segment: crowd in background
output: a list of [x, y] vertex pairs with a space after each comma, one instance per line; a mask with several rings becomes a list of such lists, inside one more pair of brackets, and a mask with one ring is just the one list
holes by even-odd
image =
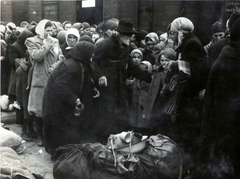
[[178, 17], [171, 22], [167, 28], [154, 32], [139, 29], [135, 29], [133, 24], [128, 21], [111, 18], [96, 25], [85, 22], [79, 22], [73, 23], [69, 21], [59, 22], [44, 19], [37, 23], [23, 21], [18, 27], [12, 22], [5, 23], [1, 22], [0, 28], [1, 34], [1, 95], [8, 95], [10, 104], [14, 104], [16, 112], [16, 122], [22, 126], [22, 138], [27, 141], [37, 138], [37, 145], [45, 147], [46, 151], [51, 154], [51, 158], [55, 161], [55, 151], [59, 146], [71, 143], [92, 142], [96, 141], [106, 144], [109, 135], [129, 130], [148, 136], [159, 133], [170, 137], [181, 147], [183, 151], [191, 156], [193, 164], [189, 163], [195, 172], [205, 178], [235, 178], [240, 175], [239, 171], [240, 159], [238, 154], [240, 147], [240, 143], [237, 139], [240, 127], [240, 77], [240, 10], [235, 10], [226, 22], [218, 21], [211, 25], [212, 38], [209, 43], [203, 45], [199, 39], [194, 33], [194, 24], [186, 17]]

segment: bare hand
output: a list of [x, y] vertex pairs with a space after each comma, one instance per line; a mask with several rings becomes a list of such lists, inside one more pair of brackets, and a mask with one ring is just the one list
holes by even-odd
[[103, 77], [99, 78], [99, 86], [107, 86], [107, 79], [104, 75]]

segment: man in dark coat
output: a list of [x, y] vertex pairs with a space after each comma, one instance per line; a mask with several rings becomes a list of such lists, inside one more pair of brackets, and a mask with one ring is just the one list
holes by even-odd
[[99, 120], [99, 132], [101, 133], [102, 137], [99, 138], [99, 142], [105, 143], [107, 138], [108, 138], [109, 134], [114, 133], [120, 132], [124, 129], [128, 122], [126, 121], [128, 116], [128, 109], [126, 89], [127, 67], [130, 52], [128, 47], [130, 38], [133, 33], [136, 33], [131, 22], [124, 21], [120, 21], [116, 30], [119, 32], [119, 36], [112, 35], [112, 38], [107, 38], [97, 43], [93, 58], [93, 63], [92, 65], [94, 69], [95, 82], [100, 86], [100, 98], [95, 100], [95, 104], [94, 105], [98, 114]]
[[[81, 142], [82, 138], [81, 137], [85, 135], [85, 128], [89, 129], [90, 123], [94, 118], [91, 104], [92, 94], [92, 87], [90, 63], [90, 59], [93, 53], [94, 45], [88, 42], [80, 42], [72, 48], [67, 59], [59, 64], [54, 70], [50, 76], [45, 90], [43, 100], [43, 104], [44, 136], [44, 145], [47, 152], [51, 154], [53, 160], [55, 156], [55, 149], [62, 145], [77, 143]], [[74, 116], [74, 110], [76, 105], [80, 105], [81, 103], [85, 106], [80, 116]]]
[[234, 179], [239, 178], [240, 174], [239, 167], [240, 169], [240, 158], [239, 154], [240, 148], [240, 143], [237, 136], [239, 135], [240, 129], [240, 80], [239, 82], [240, 71], [240, 17], [233, 26], [230, 32], [230, 40], [229, 44], [223, 48], [218, 58], [213, 65], [208, 77], [208, 81], [206, 91], [206, 95], [204, 103], [204, 115], [201, 134], [203, 141], [200, 147], [199, 158], [200, 171], [199, 171], [203, 178], [213, 179]]

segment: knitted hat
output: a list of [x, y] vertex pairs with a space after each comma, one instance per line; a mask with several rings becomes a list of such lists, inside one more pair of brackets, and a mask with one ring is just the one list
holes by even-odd
[[137, 53], [141, 56], [141, 59], [143, 59], [143, 55], [141, 50], [137, 49], [135, 49], [131, 51], [130, 55], [132, 58], [134, 54]]
[[219, 32], [225, 32], [225, 30], [221, 21], [216, 21], [213, 25], [212, 23], [211, 30], [212, 34]]

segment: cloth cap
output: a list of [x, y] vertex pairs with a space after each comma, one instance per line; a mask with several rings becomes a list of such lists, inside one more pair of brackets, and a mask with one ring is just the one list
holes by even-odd
[[149, 38], [153, 41], [155, 45], [159, 43], [159, 39], [158, 35], [154, 32], [150, 32], [152, 33], [148, 33], [145, 37], [146, 38], [144, 39]]
[[132, 58], [134, 54], [137, 53], [141, 56], [141, 59], [143, 59], [143, 55], [141, 50], [137, 49], [135, 49], [131, 51], [130, 55]]
[[221, 21], [216, 21], [213, 25], [212, 23], [211, 30], [212, 34], [219, 32], [225, 32], [225, 30]]
[[194, 28], [194, 26], [192, 22], [193, 21], [191, 21], [187, 18], [183, 17], [179, 17], [179, 18], [174, 19], [172, 23], [171, 24], [170, 31], [177, 32], [183, 30], [181, 31], [193, 32]]

